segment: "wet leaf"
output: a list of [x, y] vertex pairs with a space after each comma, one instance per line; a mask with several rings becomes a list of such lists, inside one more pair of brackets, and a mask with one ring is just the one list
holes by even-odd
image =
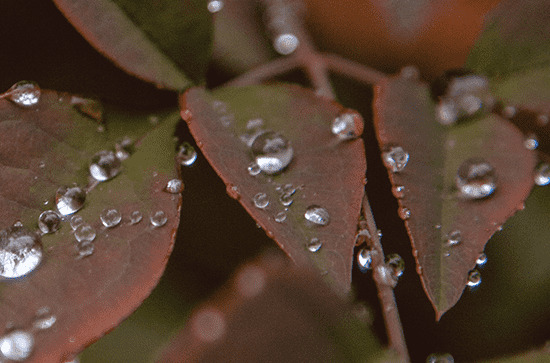
[[[314, 264], [331, 280], [338, 291], [349, 291], [350, 285], [354, 238], [363, 192], [363, 182], [366, 168], [364, 148], [360, 140], [352, 141], [341, 141], [331, 133], [331, 121], [343, 111], [343, 107], [335, 103], [316, 97], [311, 91], [292, 86], [279, 85], [221, 89], [211, 94], [199, 88], [190, 89], [181, 99], [182, 117], [187, 120], [191, 131], [205, 155], [226, 184], [229, 195], [237, 199], [249, 213], [294, 261], [300, 265]], [[288, 139], [293, 149], [293, 157], [291, 163], [282, 173], [274, 175], [250, 175], [247, 168], [254, 159], [251, 149], [241, 138], [254, 134], [254, 129], [247, 130], [248, 120], [263, 119], [262, 129], [278, 132]], [[306, 210], [313, 205], [324, 207], [330, 216], [330, 222], [325, 226], [317, 225], [305, 219]], [[296, 193], [289, 196], [293, 203], [286, 207], [281, 198], [286, 184], [291, 184]], [[258, 193], [265, 193], [269, 204], [264, 208], [257, 208], [253, 200]], [[306, 244], [314, 238], [318, 238], [323, 246], [316, 252], [310, 252]], [[277, 222], [276, 217], [281, 211], [286, 213], [285, 221]]]
[[[195, 309], [185, 327], [174, 339], [158, 361], [163, 362], [190, 361], [223, 361], [230, 357], [235, 361], [294, 361], [298, 358], [303, 362], [369, 362], [396, 359], [382, 349], [375, 336], [366, 324], [370, 318], [369, 309], [356, 307], [354, 316], [352, 305], [338, 296], [315, 275], [289, 264], [286, 259], [273, 255], [266, 255], [241, 267], [233, 278], [214, 298]], [[357, 313], [362, 313], [363, 320], [359, 319]]]
[[[155, 127], [148, 122], [149, 115], [135, 114], [108, 107], [104, 116], [107, 120], [104, 132], [98, 132], [98, 122], [74, 106], [75, 97], [68, 94], [42, 90], [39, 102], [34, 106], [22, 108], [4, 99], [0, 100], [0, 155], [1, 181], [0, 214], [1, 228], [8, 228], [19, 219], [27, 229], [36, 230], [38, 217], [43, 210], [55, 209], [55, 192], [60, 186], [75, 183], [84, 187], [90, 182], [88, 167], [93, 154], [104, 149], [113, 150], [117, 141], [126, 136], [135, 140], [135, 152], [122, 163], [122, 170], [114, 179], [103, 182], [88, 192], [84, 206], [77, 214], [96, 230], [93, 254], [80, 259], [76, 240], [68, 220], [62, 221], [60, 230], [42, 237], [44, 259], [36, 270], [21, 278], [0, 280], [0, 324], [3, 334], [11, 327], [30, 331], [37, 310], [46, 306], [56, 318], [55, 324], [47, 330], [34, 331], [35, 345], [31, 361], [61, 361], [70, 359], [73, 355], [114, 327], [134, 310], [149, 294], [159, 280], [171, 251], [179, 218], [180, 196], [163, 192], [167, 181], [175, 177], [173, 131], [180, 116], [174, 112], [155, 115], [161, 122]], [[113, 207], [122, 213], [122, 221], [115, 227], [106, 229], [98, 217], [106, 207]], [[160, 228], [152, 228], [148, 215], [157, 210], [164, 210], [168, 222]], [[129, 224], [130, 213], [137, 210], [143, 213], [143, 221], [133, 225]]]
[[209, 58], [211, 35], [211, 19], [203, 0], [180, 1], [166, 0], [144, 3], [127, 0], [103, 0], [91, 2], [84, 0], [54, 0], [56, 5], [79, 32], [97, 49], [116, 64], [130, 74], [154, 84], [158, 87], [176, 90], [182, 90], [189, 87], [192, 82], [201, 82], [205, 74]]
[[[400, 206], [410, 209], [410, 217], [405, 222], [412, 244], [423, 286], [434, 307], [438, 319], [458, 301], [468, 280], [468, 272], [473, 269], [489, 238], [521, 206], [531, 189], [536, 156], [534, 152], [525, 148], [523, 135], [514, 127], [495, 115], [488, 115], [447, 127], [439, 124], [435, 119], [434, 108], [426, 85], [403, 79], [392, 78], [376, 87], [375, 106], [375, 119], [378, 136], [382, 148], [397, 144], [410, 153], [410, 158], [403, 172], [389, 174], [393, 186], [404, 185], [404, 197], [399, 200]], [[484, 199], [467, 199], [458, 192], [455, 181], [459, 167], [469, 158], [482, 158], [492, 166], [496, 175], [496, 191]], [[447, 238], [455, 231], [460, 231], [460, 241], [451, 246]]]

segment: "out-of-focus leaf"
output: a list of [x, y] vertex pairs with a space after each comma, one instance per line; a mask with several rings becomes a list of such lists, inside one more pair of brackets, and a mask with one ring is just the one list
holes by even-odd
[[211, 37], [211, 18], [207, 10], [205, 2], [201, 0], [192, 0], [184, 1], [166, 0], [150, 2], [139, 2], [128, 0], [101, 0], [97, 1], [75, 0], [54, 0], [56, 5], [79, 32], [98, 50], [127, 72], [149, 82], [154, 83], [157, 87], [178, 90], [182, 90], [191, 86], [191, 81], [198, 82], [203, 80], [209, 58]]
[[495, 359], [484, 361], [484, 363], [547, 363], [550, 359], [550, 347], [545, 346], [543, 348], [526, 352], [512, 356], [502, 357]]
[[[315, 96], [312, 91], [293, 86], [280, 85], [220, 89], [212, 94], [197, 88], [189, 90], [181, 99], [182, 114], [204, 154], [227, 185], [228, 194], [238, 200], [250, 214], [293, 260], [300, 265], [313, 263], [331, 280], [338, 291], [349, 291], [350, 285], [354, 238], [363, 192], [363, 185], [366, 166], [364, 148], [360, 140], [342, 141], [331, 133], [331, 121], [344, 111], [342, 106]], [[281, 174], [251, 176], [247, 169], [254, 158], [250, 148], [241, 138], [255, 132], [247, 127], [247, 121], [262, 118], [263, 124], [262, 129], [278, 132], [288, 140], [293, 149], [293, 158], [289, 166]], [[331, 217], [327, 226], [316, 225], [304, 218], [306, 210], [315, 204], [326, 209]], [[293, 203], [287, 206], [280, 200], [288, 183], [297, 190], [289, 198]], [[258, 193], [265, 193], [270, 203], [264, 208], [257, 208], [253, 200]], [[307, 243], [317, 237], [323, 245], [317, 252], [310, 252]], [[283, 221], [277, 222], [275, 217], [282, 212], [287, 215]]]
[[[404, 197], [398, 200], [400, 207], [410, 209], [410, 217], [405, 222], [411, 240], [419, 274], [425, 290], [435, 310], [438, 319], [458, 301], [468, 281], [468, 272], [475, 267], [476, 261], [490, 237], [522, 204], [527, 197], [533, 184], [533, 171], [535, 164], [535, 152], [525, 149], [523, 135], [511, 125], [494, 115], [487, 115], [477, 119], [462, 122], [450, 127], [443, 126], [436, 121], [433, 104], [427, 86], [410, 80], [395, 78], [386, 81], [375, 88], [375, 119], [378, 137], [382, 147], [400, 146], [411, 155], [404, 171], [389, 174], [393, 186], [404, 186]], [[487, 198], [479, 200], [466, 199], [459, 192], [455, 183], [458, 168], [467, 160], [472, 158], [481, 158], [492, 166], [496, 174], [496, 191]], [[460, 242], [449, 247], [448, 236], [455, 231], [460, 231]]]
[[372, 331], [353, 313], [352, 306], [337, 295], [316, 276], [307, 271], [290, 265], [287, 260], [275, 255], [265, 255], [241, 267], [231, 281], [213, 298], [195, 310], [182, 332], [177, 335], [158, 361], [162, 362], [223, 361], [230, 357], [234, 361], [269, 361], [286, 362], [290, 361], [311, 362], [379, 362], [395, 358], [382, 349]]
[[[84, 258], [79, 258], [78, 245], [67, 216], [56, 233], [42, 235], [43, 261], [32, 273], [16, 279], [4, 279], [0, 281], [0, 324], [5, 334], [10, 327], [31, 331], [34, 335], [34, 350], [29, 361], [43, 362], [68, 360], [76, 353], [114, 327], [134, 310], [149, 294], [159, 280], [172, 249], [176, 229], [178, 225], [181, 196], [163, 191], [167, 181], [177, 176], [174, 159], [173, 131], [180, 116], [175, 112], [154, 115], [160, 122], [156, 127], [147, 121], [150, 115], [136, 114], [109, 108], [105, 114], [107, 121], [104, 132], [98, 132], [98, 122], [86, 115], [100, 116], [102, 107], [65, 93], [42, 91], [38, 105], [22, 108], [4, 99], [0, 101], [0, 161], [1, 175], [0, 220], [4, 229], [19, 219], [31, 231], [37, 229], [38, 217], [43, 210], [55, 209], [55, 193], [60, 186], [76, 183], [82, 186], [92, 185], [88, 169], [92, 156], [101, 149], [113, 150], [116, 142], [126, 135], [135, 141], [135, 152], [122, 163], [122, 170], [114, 179], [100, 183], [88, 192], [84, 206], [77, 214], [95, 229], [94, 253]], [[56, 319], [55, 324], [44, 332], [33, 327], [36, 312], [45, 306]], [[102, 211], [109, 207], [115, 208], [123, 215], [120, 224], [112, 228], [105, 228], [99, 218]], [[150, 214], [159, 210], [165, 211], [167, 222], [163, 227], [153, 228], [149, 219]], [[134, 210], [143, 213], [143, 220], [136, 224], [130, 224], [130, 215]]]

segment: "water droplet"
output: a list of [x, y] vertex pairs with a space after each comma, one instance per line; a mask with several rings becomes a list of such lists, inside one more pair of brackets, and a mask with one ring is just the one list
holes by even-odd
[[64, 216], [72, 214], [76, 212], [82, 208], [84, 204], [86, 198], [86, 194], [84, 190], [77, 186], [69, 187], [64, 186], [59, 188], [56, 192], [56, 206], [60, 214], [64, 215]]
[[223, 9], [224, 3], [223, 1], [219, 0], [212, 0], [208, 2], [207, 7], [208, 11], [211, 13], [216, 13]]
[[371, 269], [372, 259], [372, 250], [367, 248], [363, 248], [358, 252], [357, 257], [357, 263], [359, 268], [361, 272], [365, 272]]
[[447, 239], [446, 241], [447, 245], [452, 246], [459, 244], [462, 240], [461, 232], [458, 230], [453, 230], [447, 235]]
[[184, 166], [191, 166], [196, 160], [198, 155], [196, 151], [192, 145], [186, 142], [183, 142], [180, 147], [176, 158], [179, 163]]
[[40, 161], [38, 165], [40, 169], [41, 168], [45, 168], [46, 164], [44, 161]]
[[254, 161], [248, 165], [248, 171], [251, 176], [255, 176], [259, 174], [261, 171], [261, 169], [259, 165]]
[[51, 314], [49, 308], [45, 307], [39, 309], [36, 313], [35, 319], [33, 322], [33, 328], [37, 330], [45, 330], [51, 328], [55, 323], [57, 321], [57, 317], [55, 315]]
[[195, 335], [201, 340], [210, 343], [222, 338], [226, 331], [226, 324], [224, 315], [218, 310], [214, 308], [204, 308], [196, 313], [191, 319], [190, 325]]
[[133, 145], [133, 140], [129, 137], [126, 136], [121, 140], [115, 144], [115, 153], [117, 158], [122, 161], [128, 159], [133, 151], [134, 146]]
[[269, 201], [268, 197], [266, 193], [260, 192], [255, 195], [253, 199], [254, 205], [258, 208], [262, 209], [267, 207], [269, 205]]
[[42, 248], [40, 238], [36, 233], [29, 231], [21, 226], [14, 226], [0, 232], [0, 276], [6, 278], [17, 278], [25, 275], [33, 271], [41, 263], [43, 256]]
[[8, 97], [8, 99], [17, 105], [25, 107], [30, 107], [36, 105], [39, 101], [41, 94], [40, 88], [37, 83], [30, 81], [20, 81], [15, 84], [5, 93]]
[[405, 195], [405, 187], [401, 185], [397, 185], [397, 186], [392, 187], [392, 192], [395, 197], [399, 199], [402, 199]]
[[150, 219], [151, 224], [155, 227], [161, 227], [165, 225], [167, 221], [167, 217], [164, 211], [160, 210], [157, 211], [151, 214]]
[[485, 253], [481, 253], [479, 257], [477, 258], [476, 263], [478, 267], [484, 266], [487, 262], [487, 257]]
[[52, 233], [56, 231], [60, 228], [61, 219], [58, 213], [52, 210], [48, 210], [41, 213], [38, 220], [38, 226], [41, 231], [46, 234], [48, 233]]
[[473, 158], [465, 161], [458, 169], [455, 181], [458, 189], [466, 199], [481, 199], [489, 196], [496, 190], [496, 177], [494, 169], [488, 162], [483, 159], [477, 158]]
[[70, 225], [73, 230], [75, 230], [81, 225], [84, 223], [84, 219], [79, 215], [75, 215], [71, 217], [70, 221]]
[[277, 213], [274, 218], [276, 222], [281, 223], [285, 221], [287, 217], [287, 216], [286, 212], [282, 211], [278, 213]]
[[219, 120], [222, 125], [222, 126], [227, 127], [231, 126], [231, 125], [234, 121], [234, 116], [230, 114], [225, 114], [227, 115], [221, 115], [219, 119]]
[[403, 171], [407, 164], [409, 160], [409, 154], [402, 149], [404, 148], [397, 146], [393, 146], [388, 149], [382, 153], [382, 158], [385, 165], [387, 169], [394, 173]]
[[10, 360], [17, 361], [23, 361], [29, 358], [34, 348], [34, 338], [32, 334], [28, 332], [21, 330], [15, 330], [5, 335], [0, 338], [0, 351], [4, 357]]
[[113, 151], [106, 150], [102, 150], [93, 156], [89, 168], [90, 173], [92, 177], [98, 181], [105, 181], [117, 176], [121, 169], [121, 163]]
[[263, 127], [264, 123], [264, 120], [260, 118], [255, 118], [257, 119], [251, 119], [247, 121], [246, 128], [248, 130], [255, 130], [260, 128]]
[[247, 298], [251, 298], [260, 294], [263, 290], [266, 284], [267, 279], [266, 274], [262, 268], [255, 266], [245, 266], [238, 274], [236, 280], [236, 285], [238, 292], [242, 295]]
[[322, 243], [319, 238], [313, 237], [307, 244], [307, 249], [311, 252], [315, 253], [315, 252], [319, 251], [322, 246]]
[[273, 42], [273, 47], [279, 54], [284, 55], [288, 55], [292, 53], [296, 50], [299, 45], [299, 40], [295, 34], [289, 33], [284, 33], [286, 34], [281, 34], [276, 37]]
[[512, 106], [509, 105], [509, 106], [504, 107], [502, 111], [503, 116], [509, 119], [513, 118], [516, 115], [517, 111], [516, 107]]
[[76, 240], [81, 243], [87, 242], [90, 242], [94, 240], [96, 236], [96, 232], [94, 228], [89, 224], [85, 223], [83, 223], [77, 227], [74, 233]]
[[136, 224], [140, 222], [142, 220], [143, 216], [141, 212], [137, 210], [135, 211], [133, 211], [130, 215], [130, 224]]
[[537, 122], [538, 122], [540, 126], [544, 127], [545, 126], [549, 123], [550, 119], [548, 116], [549, 115], [541, 114], [537, 116]]
[[398, 209], [398, 213], [399, 217], [403, 220], [406, 220], [410, 218], [411, 214], [411, 210], [405, 207], [401, 207]]
[[292, 160], [293, 156], [293, 149], [288, 140], [282, 135], [278, 133], [270, 131], [262, 133], [255, 138], [252, 144], [251, 149], [257, 163], [262, 171], [267, 174], [275, 174], [280, 172], [288, 166]]
[[377, 234], [380, 239], [383, 235], [382, 231], [379, 229], [378, 228], [377, 233]]
[[530, 150], [534, 150], [538, 148], [539, 143], [536, 137], [536, 135], [532, 134], [525, 139], [524, 143], [524, 147]]
[[454, 363], [454, 359], [452, 355], [448, 353], [433, 353], [428, 356], [426, 360], [426, 363]]
[[184, 189], [184, 184], [182, 180], [178, 179], [171, 179], [167, 184], [165, 190], [170, 193], [175, 194], [180, 194]]
[[102, 212], [101, 211], [100, 218], [102, 222], [105, 227], [110, 228], [114, 227], [120, 223], [122, 218], [121, 214], [117, 209], [113, 208], [106, 208]]
[[437, 120], [440, 124], [445, 125], [451, 125], [457, 122], [459, 115], [459, 110], [457, 106], [454, 101], [448, 100], [442, 100], [435, 107]]
[[481, 281], [481, 275], [479, 271], [475, 269], [471, 271], [470, 271], [468, 275], [468, 280], [467, 285], [472, 288], [472, 287], [476, 287], [480, 285]]
[[534, 179], [536, 184], [540, 186], [544, 186], [550, 184], [550, 164], [546, 163], [542, 163], [537, 166], [535, 173]]
[[322, 226], [327, 226], [330, 222], [330, 216], [328, 211], [324, 208], [317, 205], [310, 205], [307, 209], [304, 216], [307, 220], [317, 225]]
[[402, 259], [400, 255], [396, 254], [391, 254], [386, 256], [385, 262], [388, 267], [390, 267], [393, 272], [393, 275], [397, 278], [401, 277], [403, 274], [405, 268], [405, 264], [403, 259]]
[[232, 198], [237, 200], [240, 199], [241, 195], [239, 188], [235, 185], [228, 184], [226, 187], [226, 191], [228, 195]]
[[79, 259], [81, 259], [89, 256], [92, 255], [95, 249], [94, 244], [90, 242], [82, 242], [84, 243], [79, 243], [77, 246], [77, 250], [79, 254]]
[[349, 111], [342, 114], [337, 117], [332, 121], [331, 130], [334, 135], [343, 140], [348, 140], [353, 139], [358, 137], [362, 134], [364, 121], [359, 113], [353, 111]]
[[104, 109], [102, 104], [97, 100], [88, 98], [84, 98], [76, 96], [72, 96], [70, 102], [73, 107], [80, 113], [97, 121], [102, 122], [103, 118]]

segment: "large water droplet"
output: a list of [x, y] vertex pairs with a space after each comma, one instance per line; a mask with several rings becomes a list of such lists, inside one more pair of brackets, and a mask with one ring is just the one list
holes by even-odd
[[411, 213], [410, 209], [409, 209], [405, 207], [401, 207], [398, 209], [398, 213], [399, 217], [403, 220], [406, 220], [410, 218], [411, 217]]
[[372, 259], [372, 250], [367, 248], [363, 248], [358, 252], [357, 257], [357, 264], [361, 272], [365, 272], [371, 269]]
[[142, 213], [138, 210], [134, 211], [130, 214], [130, 224], [135, 224], [139, 223], [142, 219], [143, 217]]
[[489, 196], [496, 190], [496, 177], [494, 169], [488, 162], [483, 159], [477, 158], [473, 158], [465, 161], [458, 169], [455, 181], [458, 189], [465, 198], [472, 199], [481, 199]]
[[471, 271], [470, 271], [468, 275], [468, 280], [467, 285], [471, 288], [479, 286], [481, 283], [481, 275], [479, 271], [475, 269]]
[[86, 199], [86, 195], [85, 191], [81, 188], [76, 186], [70, 187], [63, 186], [59, 188], [56, 192], [56, 206], [60, 214], [64, 215], [64, 216], [72, 214], [76, 212], [82, 208]]
[[4, 230], [0, 231], [0, 276], [7, 278], [17, 278], [25, 275], [33, 271], [39, 265], [43, 258], [43, 253], [40, 239], [38, 235], [20, 226], [15, 226]]
[[70, 225], [73, 230], [75, 230], [81, 225], [85, 222], [82, 216], [78, 215], [75, 215], [71, 217], [70, 221]]
[[460, 230], [453, 230], [447, 235], [447, 239], [446, 241], [447, 245], [452, 246], [459, 244], [462, 240], [462, 236]]
[[17, 361], [23, 361], [29, 358], [34, 348], [34, 338], [32, 334], [28, 332], [21, 330], [15, 330], [9, 333], [8, 333], [0, 338], [0, 351], [4, 357], [10, 360]]
[[164, 211], [160, 210], [157, 211], [151, 214], [150, 219], [151, 224], [155, 227], [161, 227], [165, 225], [167, 221], [167, 217]]
[[35, 82], [29, 81], [20, 81], [13, 85], [6, 93], [8, 99], [19, 106], [28, 107], [34, 106], [38, 103], [40, 99], [41, 93], [40, 87]]
[[57, 320], [57, 318], [55, 315], [51, 314], [49, 308], [45, 307], [39, 309], [36, 313], [35, 319], [32, 324], [34, 329], [39, 330], [45, 330], [50, 328], [54, 325]]
[[118, 175], [121, 169], [121, 163], [113, 151], [105, 150], [99, 152], [93, 156], [89, 168], [90, 173], [92, 177], [98, 181], [105, 181], [110, 179]]
[[180, 194], [184, 189], [184, 184], [182, 180], [178, 179], [171, 179], [167, 184], [165, 190], [170, 193], [175, 194]]
[[534, 179], [536, 184], [540, 186], [544, 186], [550, 184], [550, 164], [546, 163], [542, 163], [537, 166], [535, 173]]
[[328, 211], [324, 208], [317, 205], [310, 205], [307, 209], [304, 216], [307, 220], [317, 225], [322, 226], [327, 226], [330, 222], [330, 216]]
[[253, 199], [254, 205], [258, 208], [262, 209], [267, 207], [269, 204], [269, 199], [266, 193], [260, 192], [256, 194]]
[[286, 220], [287, 216], [286, 212], [282, 211], [275, 215], [274, 220], [279, 223], [283, 223]]
[[184, 166], [191, 166], [196, 160], [198, 155], [196, 151], [192, 145], [186, 142], [183, 142], [180, 147], [177, 155], [176, 158], [179, 163]]
[[433, 353], [428, 356], [426, 360], [426, 363], [454, 363], [454, 359], [452, 355], [448, 353]]
[[207, 8], [210, 13], [216, 13], [223, 9], [224, 3], [223, 1], [219, 0], [210, 0], [207, 5]]
[[409, 160], [409, 155], [402, 147], [398, 146], [394, 146], [385, 150], [382, 154], [382, 158], [385, 165], [387, 169], [394, 173], [403, 171], [407, 164]]
[[90, 224], [84, 223], [77, 227], [74, 233], [76, 240], [81, 243], [87, 242], [90, 242], [94, 240], [96, 236], [96, 231]]
[[320, 239], [315, 237], [314, 236], [306, 245], [307, 249], [311, 252], [315, 253], [315, 252], [319, 251], [322, 246], [322, 243]]
[[120, 223], [122, 219], [121, 213], [116, 209], [114, 208], [106, 208], [101, 212], [100, 217], [100, 218], [102, 222], [105, 227], [110, 228], [114, 227]]
[[288, 55], [294, 52], [298, 48], [299, 44], [299, 40], [295, 34], [289, 33], [284, 33], [286, 34], [281, 34], [276, 37], [273, 42], [273, 47], [279, 54], [284, 55]]
[[390, 267], [393, 272], [393, 275], [397, 278], [401, 277], [403, 274], [405, 268], [405, 264], [403, 259], [402, 259], [400, 255], [396, 254], [391, 254], [386, 256], [386, 260], [385, 262], [388, 267]]
[[38, 220], [38, 226], [41, 231], [46, 234], [56, 232], [60, 227], [61, 219], [58, 213], [52, 210], [48, 210], [41, 213]]
[[481, 253], [479, 257], [478, 257], [476, 261], [476, 265], [480, 267], [485, 265], [487, 262], [487, 257], [485, 253]]
[[275, 174], [280, 172], [288, 166], [292, 160], [293, 156], [293, 149], [288, 140], [282, 135], [278, 133], [270, 131], [266, 131], [257, 136], [254, 140], [251, 147], [252, 153], [254, 154], [256, 163], [257, 163], [262, 171], [267, 174]]
[[349, 111], [342, 114], [337, 117], [332, 121], [331, 130], [334, 135], [343, 140], [347, 140], [356, 138], [360, 136], [362, 132], [364, 122], [360, 114], [356, 112]]

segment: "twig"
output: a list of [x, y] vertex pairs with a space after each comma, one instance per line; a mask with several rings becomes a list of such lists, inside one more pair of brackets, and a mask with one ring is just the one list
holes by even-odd
[[302, 64], [302, 60], [295, 56], [289, 56], [275, 59], [235, 78], [224, 85], [225, 86], [244, 86], [257, 84], [293, 70], [300, 67]]
[[322, 57], [327, 67], [332, 71], [336, 73], [339, 73], [366, 84], [375, 85], [387, 77], [384, 73], [355, 62], [334, 54], [323, 53]]
[[377, 272], [379, 268], [383, 268], [385, 264], [385, 258], [370, 205], [365, 193], [363, 197], [362, 211], [371, 236], [370, 240], [373, 251], [372, 255], [373, 277], [378, 291], [378, 295], [381, 305], [390, 347], [397, 352], [402, 362], [410, 362], [402, 326], [400, 320], [394, 294], [393, 288], [383, 281], [383, 279], [377, 277]]
[[313, 42], [303, 28], [304, 27], [300, 27], [299, 32], [300, 45], [296, 50], [296, 56], [302, 61], [302, 66], [306, 72], [311, 83], [317, 94], [326, 98], [335, 99], [335, 94], [332, 88], [327, 67], [321, 54], [314, 47]]

